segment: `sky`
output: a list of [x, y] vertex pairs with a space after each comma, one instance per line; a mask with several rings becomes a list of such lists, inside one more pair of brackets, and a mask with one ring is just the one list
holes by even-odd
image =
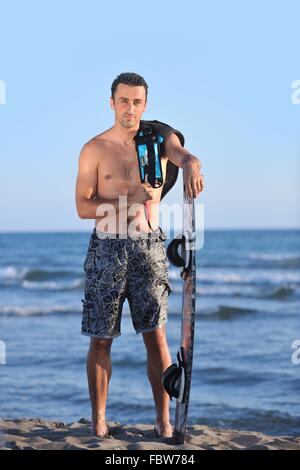
[[[0, 2], [0, 141], [0, 231], [91, 230], [95, 221], [79, 219], [75, 204], [75, 185], [80, 151], [85, 142], [113, 125], [114, 114], [109, 105], [110, 86], [120, 72], [136, 72], [144, 77], [149, 86], [148, 107], [142, 119], [158, 119], [180, 130], [185, 136], [187, 149], [200, 159], [205, 180], [205, 189], [195, 201], [203, 207], [205, 229], [235, 229], [300, 228], [300, 104], [292, 103], [293, 83], [300, 79], [299, 60], [300, 29], [299, 25], [300, 5], [299, 1], [190, 1], [112, 2], [55, 0], [42, 2], [31, 1]], [[177, 184], [164, 200], [170, 203], [182, 203], [182, 180], [180, 175]]]

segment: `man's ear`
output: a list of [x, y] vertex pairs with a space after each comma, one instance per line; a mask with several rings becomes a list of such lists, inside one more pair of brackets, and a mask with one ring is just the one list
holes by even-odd
[[113, 109], [114, 111], [115, 107], [114, 102], [111, 96], [110, 99], [110, 105], [111, 109]]

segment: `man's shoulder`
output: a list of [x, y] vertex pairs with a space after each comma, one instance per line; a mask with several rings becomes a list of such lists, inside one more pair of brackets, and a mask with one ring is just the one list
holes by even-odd
[[88, 140], [83, 146], [81, 152], [87, 156], [99, 156], [99, 154], [105, 150], [107, 146], [109, 141], [108, 138], [109, 136], [108, 131], [104, 131]]
[[84, 145], [92, 149], [93, 148], [100, 146], [100, 147], [105, 145], [109, 141], [110, 131], [109, 129], [108, 129], [99, 134], [98, 134], [87, 141]]

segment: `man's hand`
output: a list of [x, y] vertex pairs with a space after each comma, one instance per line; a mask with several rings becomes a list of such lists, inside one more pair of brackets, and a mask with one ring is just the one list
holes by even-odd
[[190, 198], [196, 198], [200, 192], [204, 190], [204, 178], [202, 173], [201, 175], [201, 167], [199, 159], [197, 157], [189, 155], [185, 160], [182, 165], [183, 173], [183, 179], [185, 187], [186, 196]]
[[131, 203], [138, 203], [143, 204], [147, 201], [153, 199], [153, 194], [154, 188], [152, 188], [149, 184], [143, 183], [145, 184], [138, 185], [135, 191], [130, 195], [128, 195], [128, 202]]

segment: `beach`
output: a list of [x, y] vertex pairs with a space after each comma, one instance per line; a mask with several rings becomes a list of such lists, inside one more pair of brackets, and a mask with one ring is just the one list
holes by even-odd
[[[106, 417], [112, 428], [112, 438], [102, 441], [90, 437], [87, 423], [79, 422], [82, 417], [89, 418], [91, 412], [85, 364], [90, 339], [80, 334], [84, 277], [83, 268], [90, 232], [78, 233], [43, 233], [1, 234], [0, 238], [3, 254], [0, 264], [0, 339], [6, 348], [6, 356], [0, 366], [0, 387], [2, 441], [13, 443], [6, 446], [63, 448], [67, 446], [133, 448], [171, 445], [154, 437], [155, 408], [151, 389], [147, 376], [147, 356], [142, 336], [134, 332], [128, 305], [125, 301], [120, 335], [112, 344], [112, 374], [108, 396]], [[296, 446], [300, 435], [299, 364], [292, 362], [293, 342], [299, 339], [300, 278], [299, 231], [271, 231], [213, 231], [206, 233], [205, 247], [197, 253], [197, 289], [194, 358], [188, 421], [188, 439], [185, 445], [203, 448], [238, 448]], [[169, 297], [167, 334], [172, 360], [175, 361], [180, 339], [181, 303], [182, 282], [178, 268], [169, 266], [169, 279], [173, 290]], [[173, 425], [176, 403], [173, 399], [170, 408]], [[63, 422], [67, 427], [56, 427], [55, 422]]]
[[117, 422], [108, 422], [110, 436], [106, 438], [99, 438], [90, 434], [91, 424], [89, 420], [83, 418], [78, 421], [71, 423], [38, 419], [28, 419], [0, 420], [0, 448], [7, 450], [142, 450], [264, 450], [300, 450], [300, 437], [282, 436], [270, 436], [263, 433], [229, 430], [198, 425], [188, 427], [185, 444], [175, 445], [170, 438], [160, 438], [155, 435], [152, 425], [146, 424], [122, 425]]

